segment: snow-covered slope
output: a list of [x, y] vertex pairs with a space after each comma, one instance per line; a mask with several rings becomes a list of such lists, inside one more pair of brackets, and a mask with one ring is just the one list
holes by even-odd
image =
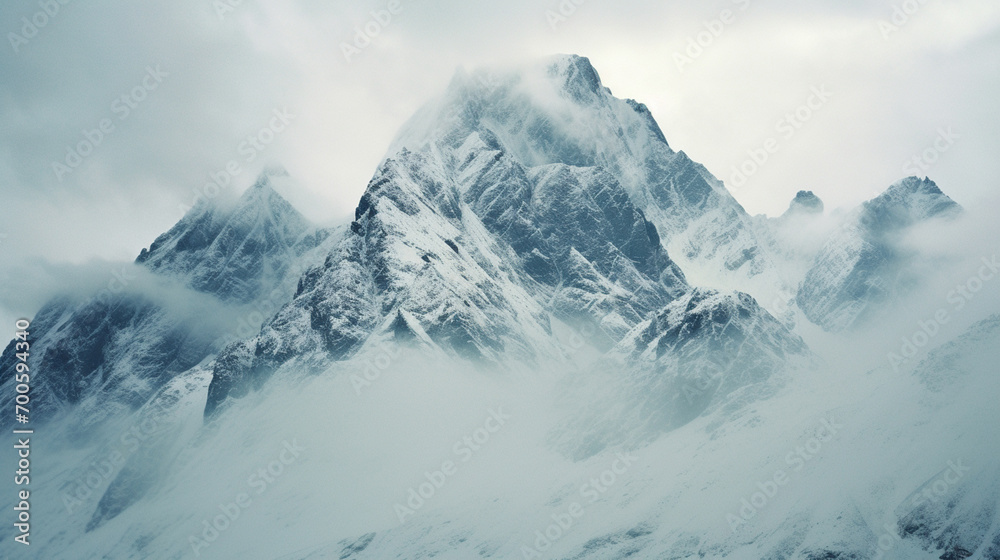
[[942, 192], [933, 181], [911, 177], [897, 182], [881, 195], [867, 202], [846, 218], [842, 226], [827, 242], [803, 280], [797, 296], [798, 305], [811, 321], [830, 331], [841, 331], [866, 321], [895, 294], [905, 291], [912, 280], [908, 275], [915, 256], [903, 250], [899, 243], [908, 228], [934, 218], [954, 217], [961, 208]]
[[[194, 366], [211, 352], [213, 341], [226, 330], [216, 320], [201, 318], [201, 312], [218, 313], [221, 307], [211, 298], [192, 293], [185, 296], [199, 311], [172, 308], [162, 300], [132, 290], [112, 297], [78, 302], [71, 298], [61, 298], [47, 304], [33, 320], [31, 326], [33, 365], [42, 375], [35, 376], [32, 415], [36, 421], [46, 421], [65, 408], [79, 405], [89, 409], [88, 420], [79, 427], [84, 431], [90, 424], [128, 411], [142, 405], [156, 389], [177, 374]], [[5, 390], [12, 387], [16, 363], [14, 343], [10, 343], [0, 360]], [[13, 389], [3, 392], [5, 404], [14, 398]]]
[[[269, 385], [265, 398], [240, 400], [203, 428], [198, 406], [179, 407], [184, 413], [162, 419], [172, 435], [158, 449], [185, 442], [177, 452], [144, 451], [162, 469], [144, 495], [119, 514], [85, 532], [94, 512], [114, 510], [86, 499], [69, 514], [60, 500], [60, 485], [73, 489], [88, 467], [62, 473], [42, 470], [37, 512], [64, 529], [57, 538], [40, 542], [38, 551], [55, 560], [93, 554], [112, 558], [239, 557], [372, 560], [384, 558], [701, 558], [908, 559], [946, 557], [994, 560], [999, 556], [994, 433], [982, 425], [997, 422], [993, 400], [1000, 387], [988, 364], [996, 362], [996, 315], [953, 343], [934, 351], [914, 370], [851, 370], [837, 364], [799, 374], [763, 399], [717, 407], [664, 435], [636, 445], [615, 445], [579, 461], [554, 453], [546, 438], [566, 419], [550, 401], [562, 394], [563, 383], [521, 379], [470, 380], [467, 372], [437, 360], [427, 369], [421, 361], [396, 358], [360, 396], [351, 390], [349, 375], [361, 365], [343, 362], [329, 375], [309, 377], [297, 384]], [[963, 383], [949, 383], [947, 393], [926, 384], [927, 372], [943, 367], [952, 372], [949, 355], [956, 356]], [[251, 501], [214, 534], [205, 528], [244, 492]], [[107, 449], [74, 459], [80, 466], [107, 456]], [[417, 490], [431, 479], [444, 482]], [[277, 475], [261, 478], [269, 465]], [[272, 538], [277, 525], [284, 538]]]
[[713, 290], [695, 289], [656, 312], [629, 332], [588, 374], [572, 380], [563, 399], [574, 404], [568, 428], [562, 428], [552, 435], [557, 447], [572, 457], [586, 458], [615, 445], [633, 446], [651, 441], [713, 409], [742, 407], [773, 393], [799, 368], [809, 364], [809, 353], [802, 339], [764, 310], [747, 293], [723, 294]]

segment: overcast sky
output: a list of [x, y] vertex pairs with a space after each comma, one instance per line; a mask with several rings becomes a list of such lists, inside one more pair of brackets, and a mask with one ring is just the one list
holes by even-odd
[[[443, 91], [455, 69], [566, 52], [588, 56], [614, 94], [648, 104], [673, 148], [685, 151], [724, 181], [750, 213], [780, 214], [798, 189], [813, 189], [831, 208], [854, 206], [916, 169], [961, 203], [971, 206], [994, 192], [1000, 164], [1000, 4], [996, 0], [848, 1], [729, 0], [677, 2], [587, 0], [490, 2], [395, 0], [396, 14], [381, 13], [390, 2], [187, 0], [154, 3], [117, 1], [73, 2], [5, 0], [0, 9], [0, 177], [0, 321], [33, 312], [61, 280], [73, 280], [68, 263], [102, 267], [104, 261], [128, 261], [181, 217], [181, 207], [232, 159], [240, 163], [233, 190], [245, 189], [265, 163], [282, 163], [303, 188], [285, 194], [311, 219], [330, 222], [349, 215], [398, 128], [420, 105]], [[744, 181], [732, 172], [773, 137], [767, 162]], [[259, 151], [243, 141], [272, 123], [282, 129]], [[78, 162], [66, 152], [88, 137], [101, 142]], [[793, 134], [783, 118], [799, 111]], [[375, 36], [358, 40], [356, 31], [367, 27]], [[831, 93], [825, 102], [813, 96], [814, 88]], [[362, 45], [345, 57], [344, 44]], [[934, 162], [913, 163], [923, 153]]]

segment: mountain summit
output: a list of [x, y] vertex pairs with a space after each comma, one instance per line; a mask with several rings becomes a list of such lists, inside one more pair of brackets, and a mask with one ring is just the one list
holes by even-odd
[[705, 270], [721, 271], [733, 279], [743, 280], [763, 275], [771, 281], [772, 264], [765, 245], [758, 239], [749, 216], [717, 179], [683, 152], [674, 152], [647, 107], [635, 100], [614, 98], [587, 58], [574, 55], [561, 55], [517, 68], [480, 69], [471, 73], [459, 72], [443, 97], [428, 104], [404, 127], [390, 149], [390, 156], [405, 147], [411, 150], [431, 149], [445, 166], [457, 168], [483, 149], [490, 149], [524, 168], [553, 164], [602, 169], [620, 184], [635, 205], [654, 226], [671, 255], [688, 275]]
[[784, 217], [796, 214], [813, 214], [822, 213], [824, 209], [824, 205], [821, 199], [811, 191], [799, 191], [790, 204], [789, 208], [783, 216]]

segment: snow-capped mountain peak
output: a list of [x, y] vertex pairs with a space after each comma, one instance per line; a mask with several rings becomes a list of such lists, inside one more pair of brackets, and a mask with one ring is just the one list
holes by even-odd
[[820, 198], [811, 191], [803, 191], [798, 192], [790, 204], [788, 209], [781, 217], [788, 217], [793, 215], [810, 214], [821, 214], [824, 209], [824, 204]]
[[915, 255], [899, 246], [900, 239], [910, 227], [933, 219], [955, 217], [961, 212], [961, 207], [941, 191], [932, 180], [910, 177], [896, 182], [880, 195], [866, 202], [845, 217], [841, 227], [832, 234], [802, 281], [797, 298], [798, 304], [810, 320], [828, 330], [841, 331], [863, 323], [876, 314], [883, 305], [909, 288], [913, 281], [906, 276]]
[[908, 177], [895, 183], [880, 195], [862, 205], [860, 223], [872, 231], [888, 232], [898, 230], [932, 218], [952, 216], [961, 211], [961, 207], [939, 189], [936, 183], [927, 178]]
[[170, 230], [156, 239], [148, 249], [143, 249], [136, 261], [158, 274], [181, 278], [194, 289], [214, 294], [224, 299], [247, 303], [270, 290], [275, 282], [281, 278], [288, 261], [308, 249], [312, 240], [307, 237], [313, 228], [301, 214], [276, 192], [271, 183], [273, 176], [280, 176], [280, 169], [264, 173], [237, 199], [206, 200], [192, 209]]

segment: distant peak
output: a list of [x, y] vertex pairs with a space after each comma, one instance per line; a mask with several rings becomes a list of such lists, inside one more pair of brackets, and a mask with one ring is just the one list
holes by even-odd
[[962, 211], [962, 207], [949, 197], [929, 178], [908, 177], [895, 183], [879, 196], [863, 204], [863, 223], [872, 229], [883, 230], [905, 227], [922, 220], [937, 216], [952, 216]]
[[818, 214], [823, 212], [824, 208], [824, 204], [820, 198], [811, 191], [800, 190], [792, 200], [786, 214]]
[[793, 203], [801, 204], [811, 206], [822, 206], [822, 202], [820, 198], [811, 191], [799, 190], [793, 200]]
[[935, 182], [926, 177], [922, 179], [915, 176], [911, 176], [900, 180], [892, 185], [880, 196], [884, 196], [896, 194], [915, 194], [940, 195], [944, 196], [944, 194]]
[[922, 205], [959, 206], [942, 191], [935, 182], [926, 177], [922, 179], [912, 176], [900, 180], [893, 184], [880, 195], [864, 204], [872, 206], [879, 206], [889, 204]]
[[255, 212], [264, 212], [275, 215], [284, 215], [288, 219], [298, 221], [305, 220], [298, 211], [288, 200], [282, 190], [287, 194], [289, 174], [282, 166], [267, 167], [258, 177], [254, 184], [243, 192], [236, 204], [235, 212], [251, 210]]

